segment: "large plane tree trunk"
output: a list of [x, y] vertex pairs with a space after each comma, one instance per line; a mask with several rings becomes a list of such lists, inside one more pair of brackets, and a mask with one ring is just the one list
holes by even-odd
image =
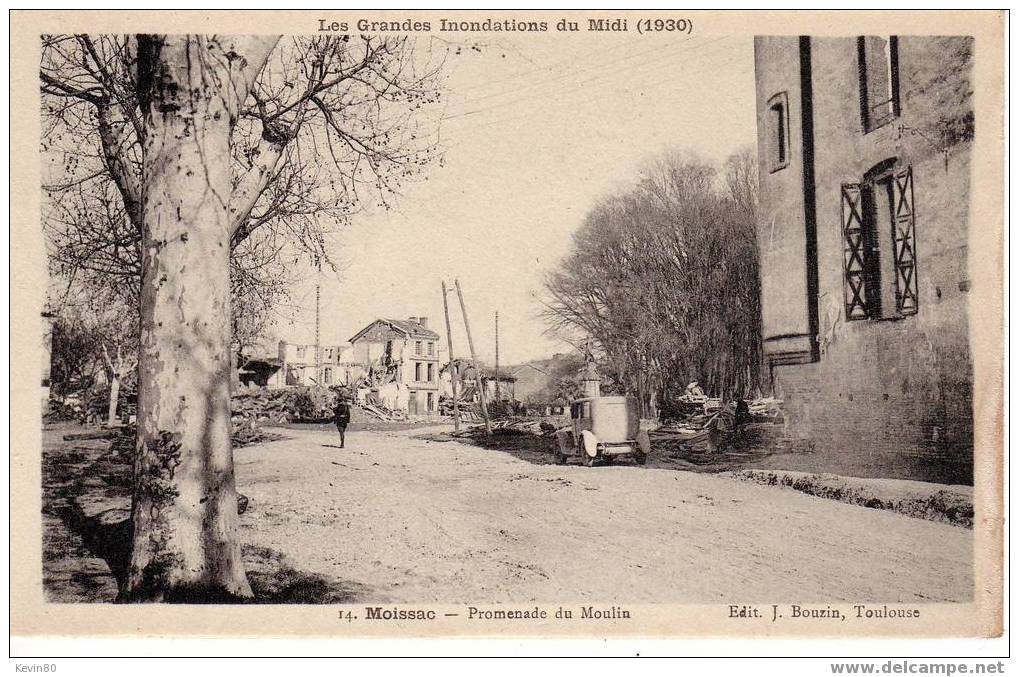
[[138, 87], [145, 132], [143, 147], [143, 255], [137, 444], [133, 509], [133, 546], [128, 576], [121, 595], [126, 600], [216, 602], [252, 596], [241, 558], [231, 441], [230, 398], [231, 337], [229, 261], [232, 226], [229, 208], [231, 192], [230, 137], [237, 110], [277, 39], [260, 37], [140, 36], [138, 40]]

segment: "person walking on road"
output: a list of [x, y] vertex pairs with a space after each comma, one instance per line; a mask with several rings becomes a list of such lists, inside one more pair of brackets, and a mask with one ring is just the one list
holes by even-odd
[[340, 437], [340, 448], [344, 448], [345, 442], [345, 433], [350, 421], [350, 408], [344, 396], [340, 395], [337, 400], [334, 410], [334, 422], [338, 430]]

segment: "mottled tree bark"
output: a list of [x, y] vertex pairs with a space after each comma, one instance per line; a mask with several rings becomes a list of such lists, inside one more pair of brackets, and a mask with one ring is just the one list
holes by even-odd
[[130, 570], [121, 597], [131, 600], [213, 602], [251, 596], [241, 557], [231, 441], [230, 398], [231, 345], [229, 255], [234, 222], [230, 213], [231, 189], [230, 138], [237, 111], [278, 38], [271, 37], [138, 36], [138, 91], [144, 122], [142, 193], [143, 248], [137, 451], [132, 515], [134, 531]]

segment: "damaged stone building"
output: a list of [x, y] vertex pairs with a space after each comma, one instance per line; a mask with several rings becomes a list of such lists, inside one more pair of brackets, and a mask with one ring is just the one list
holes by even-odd
[[412, 416], [431, 416], [437, 414], [440, 387], [439, 382], [439, 335], [428, 327], [428, 317], [411, 317], [406, 320], [377, 319], [349, 339], [352, 346], [352, 361], [362, 366], [366, 371], [367, 389], [375, 390], [385, 408], [405, 411]]
[[317, 347], [313, 345], [289, 343], [285, 341], [280, 341], [278, 358], [282, 365], [281, 373], [285, 375], [285, 385], [310, 385], [329, 386], [348, 383], [349, 378], [349, 359], [350, 347], [338, 345], [322, 345]]
[[238, 376], [242, 384], [274, 388], [294, 386], [320, 386], [325, 387], [348, 384], [360, 372], [350, 360], [351, 346], [302, 344], [281, 340], [278, 344], [276, 357], [252, 356], [239, 365]]
[[778, 36], [755, 38], [755, 61], [760, 191], [759, 229], [764, 350], [773, 387], [785, 403], [789, 433], [815, 443], [816, 470], [832, 470], [850, 475], [898, 477], [947, 482], [972, 482], [972, 377], [967, 316], [971, 285], [968, 269], [970, 158], [974, 128], [971, 75], [974, 42], [968, 37], [866, 36], [828, 38]]

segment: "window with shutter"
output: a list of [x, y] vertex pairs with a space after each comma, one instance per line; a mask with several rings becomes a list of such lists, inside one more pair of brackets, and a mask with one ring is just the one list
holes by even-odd
[[902, 315], [911, 315], [917, 312], [918, 304], [915, 243], [914, 236], [914, 214], [913, 183], [911, 167], [907, 167], [895, 174], [893, 184], [893, 201], [894, 207], [893, 242], [896, 289], [896, 304], [898, 313]]
[[864, 131], [869, 132], [882, 126], [899, 116], [899, 88], [898, 41], [896, 36], [859, 36], [858, 41], [858, 62], [860, 82], [860, 94], [861, 114]]
[[844, 301], [847, 320], [878, 319], [893, 319], [916, 314], [918, 309], [917, 265], [916, 254], [913, 179], [910, 167], [897, 167], [893, 158], [876, 165], [865, 176], [862, 184], [844, 184], [841, 189], [843, 242], [844, 250]]
[[867, 281], [868, 263], [866, 254], [865, 233], [861, 188], [859, 184], [844, 184], [841, 189], [842, 199], [842, 226], [844, 250], [844, 291], [845, 311], [847, 320], [855, 320], [866, 319], [870, 316], [868, 306]]

